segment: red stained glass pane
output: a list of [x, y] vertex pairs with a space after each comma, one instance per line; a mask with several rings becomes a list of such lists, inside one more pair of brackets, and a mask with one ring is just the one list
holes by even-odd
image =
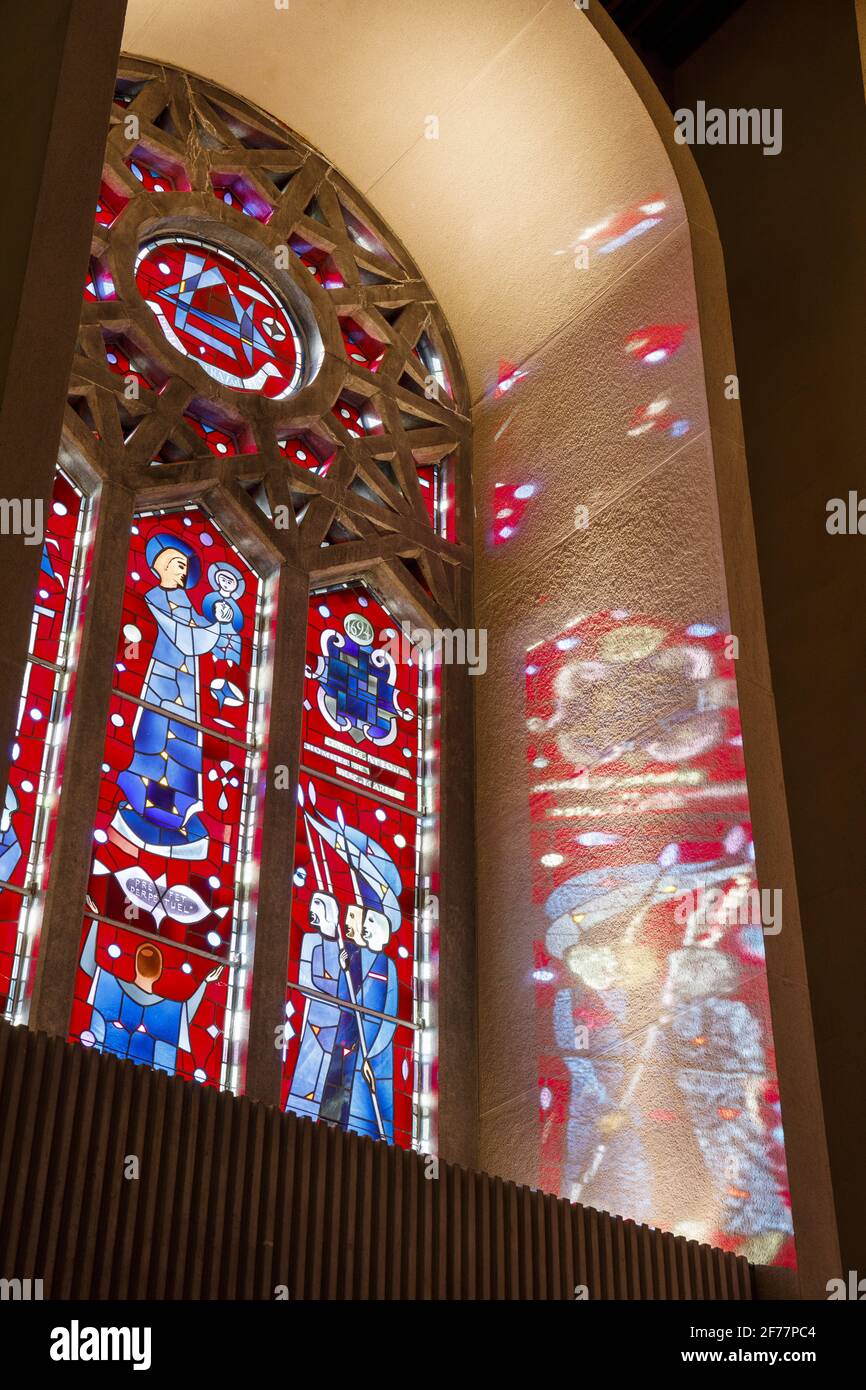
[[243, 452], [237, 434], [230, 429], [206, 422], [187, 412], [184, 417], [186, 422], [205, 443], [210, 451], [219, 456], [236, 456]]
[[296, 437], [288, 437], [277, 440], [278, 448], [283, 455], [307, 470], [317, 473], [321, 476], [326, 475], [335, 455], [321, 459], [307, 442]]
[[355, 320], [348, 318], [340, 318], [340, 326], [347, 355], [350, 360], [372, 371], [376, 371], [385, 353], [385, 345], [364, 330]]
[[273, 207], [244, 179], [234, 175], [212, 174], [211, 178], [215, 195], [227, 205], [263, 223], [267, 223], [273, 211]]
[[322, 286], [329, 289], [342, 287], [344, 282], [329, 252], [294, 235], [288, 242], [307, 269]]
[[108, 340], [106, 344], [106, 360], [109, 367], [115, 374], [125, 378], [130, 378], [137, 383], [138, 387], [150, 390], [157, 389], [156, 377], [157, 373], [153, 371], [145, 371], [139, 363], [134, 364], [124, 345], [118, 340]]
[[151, 192], [169, 192], [189, 187], [188, 181], [179, 168], [172, 170], [158, 167], [151, 156], [145, 151], [135, 151], [135, 156], [126, 160], [127, 166], [144, 188]]
[[23, 925], [28, 900], [20, 894], [8, 889], [0, 889], [0, 1012], [13, 1014], [11, 994], [17, 966], [21, 951], [20, 933]]
[[63, 474], [58, 473], [45, 528], [45, 542], [34, 611], [34, 624], [31, 635], [31, 655], [47, 661], [57, 662], [62, 656], [61, 645], [68, 628], [71, 577], [79, 543], [83, 504], [81, 495]]
[[297, 391], [302, 379], [303, 353], [299, 331], [287, 306], [264, 280], [241, 261], [222, 249], [197, 240], [177, 237], [152, 240], [140, 250], [136, 264], [136, 285], [157, 319], [167, 340], [177, 351], [196, 360], [206, 373], [222, 384], [236, 390], [255, 391], [279, 400]]
[[38, 805], [44, 790], [43, 777], [47, 741], [54, 717], [57, 674], [53, 669], [29, 662], [25, 674], [13, 762], [10, 768], [7, 796], [7, 814], [12, 816], [15, 836], [20, 854], [14, 868], [9, 872], [9, 855], [5, 855], [5, 871], [0, 876], [10, 882], [22, 885], [28, 880], [30, 868], [30, 855], [38, 814]]
[[[30, 659], [25, 667], [15, 740], [0, 821], [0, 882], [23, 888], [38, 880], [43, 888], [46, 849], [53, 820], [53, 792], [58, 773], [60, 748], [56, 729], [66, 710], [70, 686], [69, 653], [75, 638], [83, 585], [85, 510], [83, 498], [66, 476], [58, 472], [44, 529], [45, 536], [29, 641]], [[35, 900], [4, 891], [0, 921], [0, 1010], [11, 1009], [19, 1017], [28, 987], [28, 965], [37, 947], [36, 922], [28, 922]], [[16, 1000], [9, 1001], [14, 983]]]
[[111, 226], [129, 201], [127, 197], [115, 191], [110, 185], [103, 181], [101, 184], [96, 209], [95, 219], [98, 224], [105, 227]]
[[332, 408], [332, 412], [352, 437], [359, 438], [370, 432], [365, 425], [361, 412], [347, 400], [341, 398]]
[[70, 1028], [70, 1040], [124, 1059], [214, 1086], [220, 1085], [226, 1013], [226, 970], [207, 958], [133, 931], [87, 920], [83, 931]]

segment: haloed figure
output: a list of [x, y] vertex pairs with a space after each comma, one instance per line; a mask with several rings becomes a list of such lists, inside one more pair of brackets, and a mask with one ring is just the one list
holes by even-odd
[[96, 962], [97, 925], [93, 922], [81, 958], [81, 967], [92, 979], [87, 1002], [91, 1009], [90, 1029], [82, 1031], [81, 1042], [97, 1049], [175, 1075], [178, 1050], [191, 1051], [190, 1026], [203, 999], [208, 983], [219, 978], [223, 967], [218, 966], [208, 974], [187, 1001], [166, 999], [155, 989], [163, 971], [163, 954], [155, 942], [141, 941], [135, 952], [135, 980], [131, 982], [119, 979]]
[[[386, 1019], [351, 1008], [342, 1009], [321, 1102], [320, 1116], [352, 1131], [393, 1142], [393, 1038], [396, 1024]], [[386, 912], [353, 904], [347, 908], [344, 932], [346, 944], [340, 954], [339, 998], [380, 1014], [395, 1015], [397, 1004], [397, 982], [395, 964], [384, 952], [391, 935], [392, 924]]]
[[202, 809], [202, 738], [190, 722], [200, 720], [199, 656], [209, 651], [226, 660], [237, 659], [240, 640], [237, 633], [241, 612], [226, 598], [214, 597], [205, 617], [195, 609], [186, 591], [200, 580], [200, 562], [195, 550], [182, 539], [169, 533], [156, 533], [146, 542], [146, 561], [160, 582], [144, 595], [158, 632], [140, 696], [153, 708], [139, 708], [133, 728], [134, 754], [128, 769], [119, 776], [118, 785], [127, 799], [117, 811], [113, 826], [131, 844], [154, 853], [191, 860], [207, 857], [207, 832], [199, 814]]

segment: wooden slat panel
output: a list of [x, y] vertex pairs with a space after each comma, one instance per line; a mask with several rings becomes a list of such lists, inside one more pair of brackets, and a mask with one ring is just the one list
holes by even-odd
[[[751, 1299], [751, 1270], [745, 1259], [493, 1177], [432, 1160], [286, 1114], [248, 1099], [213, 1092], [67, 1044], [61, 1039], [0, 1023], [0, 1278], [43, 1279], [45, 1298], [186, 1298], [273, 1299], [277, 1286], [286, 1285], [291, 1299], [574, 1299], [576, 1286], [586, 1285], [591, 1299]], [[141, 1162], [138, 1179], [124, 1176], [130, 1154]]]

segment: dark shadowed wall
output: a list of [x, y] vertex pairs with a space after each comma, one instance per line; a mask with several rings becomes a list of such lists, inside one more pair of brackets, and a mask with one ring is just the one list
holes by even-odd
[[827, 534], [826, 502], [855, 490], [866, 497], [862, 418], [863, 326], [866, 316], [863, 233], [866, 222], [866, 115], [854, 0], [751, 0], [675, 74], [675, 105], [783, 108], [783, 151], [773, 158], [754, 148], [707, 146], [694, 150], [714, 207], [725, 257], [773, 684], [775, 693], [836, 1208], [845, 1269], [862, 1269], [866, 1260], [866, 1210], [862, 1197], [866, 1115], [861, 1098], [866, 1049], [864, 902], [866, 891], [866, 803], [862, 767], [866, 536]]

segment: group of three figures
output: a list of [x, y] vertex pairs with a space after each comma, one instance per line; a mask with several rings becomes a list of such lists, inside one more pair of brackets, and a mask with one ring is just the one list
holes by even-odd
[[[301, 1034], [286, 1108], [299, 1114], [327, 1121], [347, 1130], [394, 1142], [393, 1047], [398, 990], [395, 964], [385, 949], [400, 925], [399, 895], [402, 883], [395, 863], [379, 844], [347, 823], [307, 810], [303, 811], [312, 861], [319, 887], [309, 902], [309, 928], [302, 939], [298, 983], [305, 996]], [[355, 896], [340, 921], [341, 906], [331, 890], [328, 857], [332, 853], [350, 868]]]

